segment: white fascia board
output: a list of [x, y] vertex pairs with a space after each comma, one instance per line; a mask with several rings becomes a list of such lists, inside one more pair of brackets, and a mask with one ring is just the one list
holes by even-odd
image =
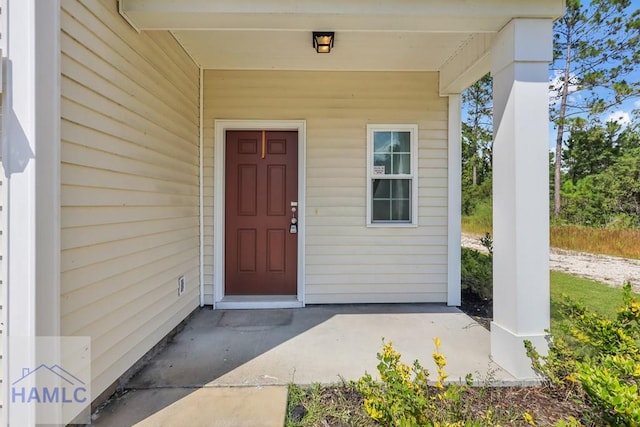
[[182, 0], [178, 2], [174, 0], [120, 0], [123, 11], [143, 12], [152, 11], [171, 13], [186, 11], [193, 12], [202, 11], [220, 13], [245, 13], [249, 12], [266, 13], [322, 14], [328, 11], [333, 14], [411, 14], [409, 13], [444, 15], [473, 15], [480, 16], [500, 13], [515, 14], [522, 14], [528, 16], [547, 16], [552, 18], [562, 13], [564, 9], [564, 0], [538, 0], [531, 2], [524, 2], [520, 0], [484, 0], [480, 2], [470, 2], [466, 0], [431, 0], [427, 2], [411, 0], [385, 0], [374, 2], [367, 0], [327, 0], [320, 2], [293, 2], [285, 0]]
[[[120, 0], [120, 14], [138, 30], [181, 29], [293, 29], [298, 30], [315, 29], [364, 31], [368, 30], [391, 31], [425, 31], [462, 32], [497, 31], [513, 17], [546, 18], [556, 19], [564, 13], [564, 0], [538, 0], [531, 3], [513, 0], [485, 0], [481, 2], [471, 2], [460, 0], [432, 0], [428, 2], [416, 2], [412, 0], [390, 0], [375, 2], [364, 0], [329, 0], [322, 2], [297, 2], [293, 4], [288, 0], [267, 0], [255, 1], [221, 0], [217, 1], [201, 0]], [[328, 25], [332, 28], [322, 28]]]

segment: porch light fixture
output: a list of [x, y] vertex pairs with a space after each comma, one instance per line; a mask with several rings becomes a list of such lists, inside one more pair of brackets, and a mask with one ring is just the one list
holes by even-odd
[[317, 53], [329, 53], [334, 45], [334, 32], [313, 32], [313, 36], [312, 40], [313, 42], [313, 46], [316, 50]]

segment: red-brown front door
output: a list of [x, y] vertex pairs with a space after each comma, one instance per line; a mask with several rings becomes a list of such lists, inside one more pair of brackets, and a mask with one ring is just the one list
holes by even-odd
[[296, 131], [226, 131], [225, 260], [225, 295], [297, 295], [297, 233], [291, 233], [292, 202], [297, 202], [298, 188], [298, 137]]

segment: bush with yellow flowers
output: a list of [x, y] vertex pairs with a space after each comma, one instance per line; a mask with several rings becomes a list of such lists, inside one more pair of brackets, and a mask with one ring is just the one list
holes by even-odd
[[604, 318], [598, 314], [589, 310], [582, 304], [566, 297], [560, 308], [568, 322], [567, 331], [571, 339], [571, 343], [555, 336], [550, 342], [548, 356], [541, 357], [529, 342], [525, 342], [527, 353], [532, 360], [534, 370], [546, 377], [552, 385], [564, 387], [580, 388], [588, 397], [602, 424], [640, 426], [640, 303], [632, 298], [631, 286], [628, 282], [623, 288], [623, 301], [614, 320]]
[[358, 381], [357, 386], [364, 398], [364, 409], [374, 419], [383, 425], [399, 427], [412, 426], [446, 426], [465, 425], [459, 423], [461, 394], [472, 378], [467, 375], [467, 384], [444, 384], [448, 376], [445, 372], [446, 358], [440, 351], [440, 339], [434, 338], [435, 350], [432, 355], [437, 368], [437, 379], [432, 387], [428, 386], [429, 372], [416, 359], [411, 366], [401, 362], [401, 354], [395, 350], [391, 342], [383, 344], [382, 352], [377, 353], [380, 381], [375, 380], [368, 372]]

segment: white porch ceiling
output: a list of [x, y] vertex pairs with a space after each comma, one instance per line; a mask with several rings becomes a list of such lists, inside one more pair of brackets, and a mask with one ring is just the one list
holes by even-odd
[[470, 35], [462, 33], [445, 34], [439, 33], [411, 33], [389, 32], [381, 33], [359, 32], [336, 32], [334, 49], [328, 54], [317, 54], [312, 46], [311, 31], [208, 31], [198, 30], [196, 31], [172, 31], [175, 37], [196, 61], [206, 69], [248, 69], [323, 70], [371, 70], [376, 71], [399, 70], [437, 70], [448, 58]]
[[[205, 69], [319, 70], [396, 71], [438, 71], [476, 35], [494, 34], [515, 17], [522, 18], [557, 18], [564, 10], [564, 0], [327, 0], [320, 1], [293, 0], [120, 0], [120, 13], [138, 30], [170, 30], [195, 61]], [[317, 54], [312, 46], [310, 33], [314, 31], [336, 31], [335, 48], [328, 54]]]

